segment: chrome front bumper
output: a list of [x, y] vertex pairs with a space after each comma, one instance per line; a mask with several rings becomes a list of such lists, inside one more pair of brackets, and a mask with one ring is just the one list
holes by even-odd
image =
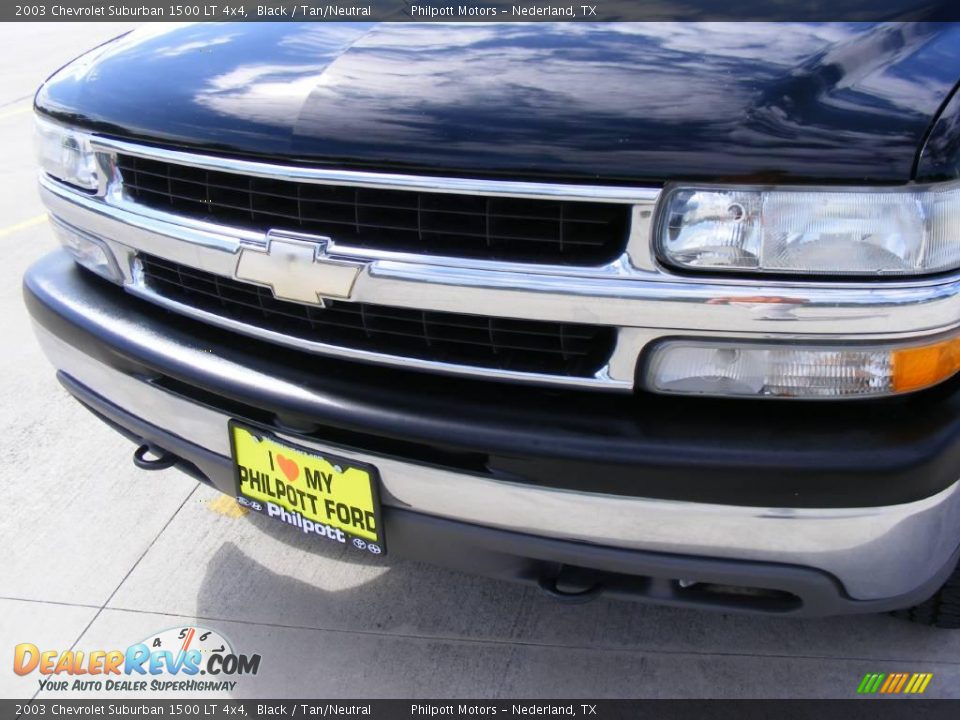
[[[906, 595], [947, 573], [960, 541], [960, 483], [930, 497], [901, 505], [862, 508], [822, 509], [778, 507], [753, 507], [658, 500], [553, 489], [480, 477], [328, 443], [316, 443], [297, 435], [294, 441], [329, 453], [373, 462], [381, 472], [385, 505], [480, 526], [599, 546], [719, 559], [767, 562], [818, 569], [837, 578], [851, 599], [869, 601]], [[228, 414], [165, 390], [134, 372], [124, 372], [97, 360], [38, 324], [36, 333], [50, 361], [65, 376], [132, 415], [221, 457], [229, 457]], [[139, 348], [149, 355], [170, 357], [180, 365], [229, 378], [235, 386], [270, 392], [295, 404], [324, 401], [309, 388], [262, 373], [228, 358], [185, 345], [106, 309], [86, 316], [107, 337], [123, 337], [130, 348]]]

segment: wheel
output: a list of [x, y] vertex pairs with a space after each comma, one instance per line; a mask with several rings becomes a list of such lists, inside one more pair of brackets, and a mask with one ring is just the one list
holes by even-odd
[[960, 568], [958, 568], [932, 597], [921, 603], [909, 608], [893, 611], [890, 615], [920, 624], [947, 629], [960, 629]]

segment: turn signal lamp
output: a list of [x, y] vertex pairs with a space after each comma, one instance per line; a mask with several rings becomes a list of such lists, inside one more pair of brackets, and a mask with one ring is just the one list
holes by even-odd
[[766, 343], [731, 344], [722, 341], [670, 340], [655, 346], [645, 365], [644, 382], [648, 389], [658, 393], [732, 397], [784, 397], [814, 399], [826, 399], [888, 396], [924, 389], [945, 381], [960, 372], [960, 338], [950, 338], [936, 343], [905, 347], [807, 346]]
[[122, 275], [113, 254], [107, 246], [100, 240], [55, 218], [51, 218], [51, 225], [58, 239], [71, 255], [77, 263], [106, 279], [116, 283], [122, 283]]

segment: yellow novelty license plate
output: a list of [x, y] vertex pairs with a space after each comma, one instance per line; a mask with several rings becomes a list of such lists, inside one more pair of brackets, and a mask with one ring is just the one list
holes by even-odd
[[371, 466], [328, 455], [322, 455], [278, 441], [262, 432], [231, 421], [229, 425], [233, 455], [238, 502], [243, 506], [288, 524], [307, 534], [346, 544], [374, 554], [383, 554], [386, 550], [382, 528], [376, 469]]

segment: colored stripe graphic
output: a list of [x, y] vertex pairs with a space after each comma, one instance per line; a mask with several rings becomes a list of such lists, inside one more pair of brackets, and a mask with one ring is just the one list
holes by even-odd
[[906, 693], [915, 694], [919, 694], [924, 692], [932, 677], [932, 673], [918, 673], [912, 677], [905, 690]]
[[857, 688], [857, 694], [923, 694], [933, 677], [933, 673], [911, 673], [899, 672], [890, 674], [880, 673], [868, 673], [864, 675]]
[[879, 688], [881, 681], [885, 678], [885, 674], [869, 673], [864, 676], [858, 689], [858, 693], [867, 694], [875, 693]]
[[900, 693], [903, 687], [908, 679], [908, 673], [901, 673], [900, 678], [895, 688], [892, 689], [892, 692], [896, 693]]
[[879, 691], [881, 694], [885, 694], [889, 692], [890, 688], [899, 680], [900, 675], [896, 673], [889, 675]]

